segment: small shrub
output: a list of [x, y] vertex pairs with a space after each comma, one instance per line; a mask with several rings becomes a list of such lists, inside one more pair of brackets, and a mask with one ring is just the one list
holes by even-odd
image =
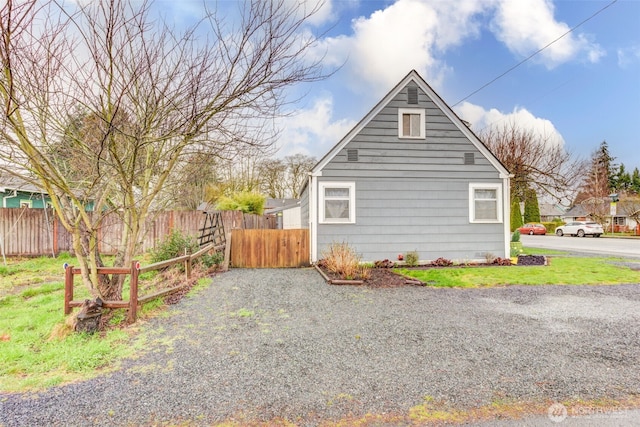
[[385, 260], [379, 260], [374, 262], [374, 268], [393, 268], [395, 265], [395, 263], [387, 259], [383, 259]]
[[333, 273], [338, 275], [343, 279], [351, 280], [360, 278], [363, 273], [368, 274], [369, 272], [367, 268], [365, 272], [360, 264], [360, 258], [355, 252], [347, 243], [343, 242], [344, 243], [333, 243], [322, 253], [323, 258], [318, 264]]
[[520, 242], [520, 234], [519, 230], [516, 230], [512, 233], [511, 238], [511, 242]]
[[371, 275], [371, 267], [370, 267], [366, 265], [360, 265], [358, 270], [357, 273], [357, 278], [362, 280], [366, 280], [370, 279]]
[[484, 255], [486, 263], [487, 264], [493, 264], [496, 259], [496, 256], [493, 254], [489, 252], [486, 252]]
[[453, 265], [453, 263], [452, 261], [442, 257], [441, 257], [434, 260], [431, 263], [432, 266], [436, 266], [445, 267]]
[[510, 256], [513, 257], [520, 255], [523, 251], [523, 247], [521, 242], [511, 242], [510, 245]]
[[[173, 230], [171, 234], [166, 237], [155, 249], [150, 252], [150, 262], [155, 263], [179, 257], [188, 254], [196, 253], [200, 248], [195, 237], [185, 235], [177, 230]], [[216, 265], [220, 265], [225, 256], [220, 251], [212, 254], [205, 254], [194, 260], [194, 264], [199, 264], [208, 269]], [[184, 264], [177, 264], [176, 268], [183, 272]]]
[[406, 252], [405, 259], [406, 265], [411, 266], [417, 266], [419, 261], [419, 255], [417, 251], [411, 251], [407, 253]]
[[511, 259], [507, 258], [502, 258], [498, 257], [493, 260], [492, 264], [503, 266], [508, 266], [512, 265]]
[[224, 260], [224, 254], [221, 252], [215, 252], [212, 254], [205, 254], [199, 258], [199, 260], [205, 268], [211, 268], [217, 265], [217, 266], [221, 265]]
[[240, 210], [245, 213], [260, 215], [263, 215], [265, 201], [265, 197], [259, 193], [243, 191], [235, 193], [230, 197], [224, 196], [219, 199], [216, 205], [216, 210]]
[[185, 249], [188, 254], [196, 252], [199, 248], [195, 238], [183, 234], [177, 230], [173, 230], [155, 249], [151, 251], [151, 262], [154, 263], [163, 261], [185, 255]]

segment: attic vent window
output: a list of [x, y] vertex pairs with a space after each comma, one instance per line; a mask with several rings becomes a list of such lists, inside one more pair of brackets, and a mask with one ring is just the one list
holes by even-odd
[[359, 158], [357, 149], [348, 149], [347, 152], [347, 160], [350, 162], [357, 162]]
[[398, 108], [398, 138], [425, 139], [425, 109], [409, 108]]
[[408, 87], [408, 91], [407, 94], [408, 98], [407, 100], [408, 104], [418, 104], [418, 91], [417, 87]]
[[471, 165], [475, 164], [475, 160], [474, 153], [464, 153], [464, 165]]

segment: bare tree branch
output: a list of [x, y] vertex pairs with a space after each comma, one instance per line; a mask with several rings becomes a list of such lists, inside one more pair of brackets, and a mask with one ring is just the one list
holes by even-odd
[[[125, 266], [138, 251], [146, 218], [179, 168], [197, 152], [220, 158], [232, 158], [246, 150], [268, 151], [274, 141], [273, 119], [289, 101], [286, 90], [295, 84], [324, 78], [318, 61], [310, 62], [305, 56], [316, 40], [302, 33], [303, 25], [318, 9], [305, 11], [302, 6], [283, 0], [239, 2], [239, 20], [227, 19], [210, 9], [202, 20], [181, 31], [154, 15], [151, 1], [99, 0], [71, 5], [60, 1], [9, 1], [1, 8], [0, 83], [1, 120], [0, 136], [6, 143], [0, 154], [0, 167], [25, 175], [52, 196], [52, 202], [63, 225], [74, 235], [74, 246], [86, 283], [96, 294], [108, 299], [121, 299], [122, 282], [117, 278], [98, 277], [95, 267], [102, 264], [97, 244], [98, 232], [107, 212], [117, 212], [126, 224], [116, 263]], [[89, 199], [96, 205], [91, 215], [84, 209]]]

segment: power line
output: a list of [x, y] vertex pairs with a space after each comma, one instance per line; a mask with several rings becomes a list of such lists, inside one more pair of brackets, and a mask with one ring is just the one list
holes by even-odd
[[587, 18], [582, 21], [549, 43], [532, 54], [493, 79], [451, 106], [454, 107], [479, 92], [515, 69], [543, 51], [590, 20], [617, 2], [619, 0], [613, 0], [612, 2], [606, 5]]

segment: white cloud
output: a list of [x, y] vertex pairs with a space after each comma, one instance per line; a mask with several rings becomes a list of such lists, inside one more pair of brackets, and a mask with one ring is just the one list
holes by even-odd
[[353, 35], [343, 35], [324, 39], [319, 47], [319, 51], [325, 54], [325, 63], [334, 66], [343, 65], [350, 76], [351, 89], [368, 92], [372, 90], [377, 97], [387, 91], [412, 69], [418, 70], [433, 86], [438, 87], [447, 68], [437, 57], [439, 53], [462, 42], [465, 38], [479, 35], [480, 24], [474, 21], [473, 17], [482, 12], [494, 0], [464, 0], [457, 2], [429, 2], [421, 0], [399, 0], [385, 9], [373, 12], [369, 17], [360, 17], [352, 21]]
[[[523, 1], [501, 0], [498, 5], [492, 27], [496, 37], [506, 45], [510, 51], [523, 58], [527, 57], [550, 43], [570, 30], [570, 26], [563, 22], [556, 21], [554, 17], [554, 4], [549, 0], [529, 0]], [[584, 54], [590, 62], [596, 62], [605, 54], [599, 45], [591, 42], [586, 35], [571, 32], [546, 48], [536, 56], [534, 60], [542, 63], [548, 68], [552, 68], [567, 61], [572, 60]]]
[[300, 12], [305, 14], [313, 12], [313, 14], [305, 21], [311, 25], [318, 26], [331, 21], [335, 18], [334, 7], [333, 0], [285, 0], [293, 7], [300, 7]]
[[316, 99], [310, 109], [297, 111], [287, 117], [280, 120], [279, 126], [284, 130], [278, 141], [279, 154], [286, 155], [298, 153], [306, 154], [320, 158], [325, 154], [354, 127], [357, 122], [347, 119], [332, 121], [333, 107], [333, 100], [331, 95]]
[[625, 68], [635, 63], [640, 62], [640, 46], [633, 46], [631, 47], [618, 49], [617, 53], [618, 59], [618, 66], [621, 68]]
[[500, 128], [504, 125], [516, 124], [521, 129], [530, 131], [538, 135], [545, 140], [552, 144], [564, 145], [564, 140], [562, 136], [550, 120], [542, 118], [536, 117], [526, 109], [521, 107], [516, 107], [511, 113], [504, 113], [494, 108], [487, 110], [480, 106], [468, 102], [464, 102], [454, 109], [460, 118], [470, 123], [474, 132], [479, 133], [487, 129], [494, 127]]

